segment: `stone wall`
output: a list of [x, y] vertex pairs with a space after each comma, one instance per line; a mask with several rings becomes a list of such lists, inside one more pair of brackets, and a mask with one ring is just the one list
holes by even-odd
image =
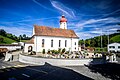
[[59, 66], [82, 66], [86, 64], [86, 65], [90, 63], [92, 60], [93, 59], [59, 59], [47, 58], [43, 58], [37, 57], [27, 56], [20, 54], [19, 55], [19, 60], [20, 62], [33, 64], [40, 65], [44, 65], [46, 62], [52, 65]]

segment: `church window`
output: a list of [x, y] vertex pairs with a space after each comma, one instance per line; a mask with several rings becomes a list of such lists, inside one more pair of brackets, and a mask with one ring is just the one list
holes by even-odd
[[76, 41], [75, 44], [76, 46]]
[[51, 47], [53, 47], [53, 40], [51, 40]]
[[67, 47], [67, 40], [65, 40], [65, 47]]
[[59, 40], [59, 48], [61, 45], [61, 40]]
[[42, 47], [44, 47], [45, 40], [43, 38], [42, 41]]

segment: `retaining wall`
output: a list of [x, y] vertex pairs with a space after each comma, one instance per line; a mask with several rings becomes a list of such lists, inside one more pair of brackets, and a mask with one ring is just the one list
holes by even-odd
[[92, 60], [93, 59], [59, 59], [47, 58], [43, 58], [37, 57], [27, 56], [20, 54], [19, 55], [19, 61], [25, 63], [35, 64], [38, 65], [44, 65], [45, 63], [46, 62], [52, 65], [59, 66], [81, 66], [86, 64], [86, 65], [90, 63]]

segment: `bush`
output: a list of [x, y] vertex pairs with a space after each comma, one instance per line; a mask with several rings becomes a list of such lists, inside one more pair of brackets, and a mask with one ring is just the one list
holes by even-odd
[[63, 53], [67, 50], [64, 49], [66, 48], [62, 49], [62, 53]]
[[55, 50], [51, 50], [52, 54], [56, 51]]
[[48, 54], [50, 54], [50, 50], [48, 50]]
[[54, 49], [54, 53], [57, 54], [60, 52], [56, 50], [55, 51]]
[[43, 49], [42, 53], [45, 54], [45, 49]]
[[61, 51], [60, 47], [58, 50], [58, 53], [62, 52]]

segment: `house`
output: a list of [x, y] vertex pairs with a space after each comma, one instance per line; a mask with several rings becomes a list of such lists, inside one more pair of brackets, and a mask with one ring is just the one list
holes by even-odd
[[110, 43], [112, 44], [108, 44], [108, 52], [120, 52], [120, 43]]
[[0, 44], [0, 48], [5, 48], [9, 51], [15, 50], [19, 49], [17, 50], [21, 49], [21, 46], [17, 44]]
[[32, 39], [30, 41], [26, 42], [24, 48], [24, 52], [31, 52], [29, 51], [42, 52], [43, 50], [44, 48], [46, 52], [49, 50], [56, 50], [65, 48], [68, 52], [69, 50], [74, 51], [78, 51], [78, 42], [79, 38], [73, 30], [71, 30], [67, 29], [67, 20], [64, 15], [63, 15], [61, 19], [60, 20], [60, 28], [55, 28], [43, 26], [34, 25]]

